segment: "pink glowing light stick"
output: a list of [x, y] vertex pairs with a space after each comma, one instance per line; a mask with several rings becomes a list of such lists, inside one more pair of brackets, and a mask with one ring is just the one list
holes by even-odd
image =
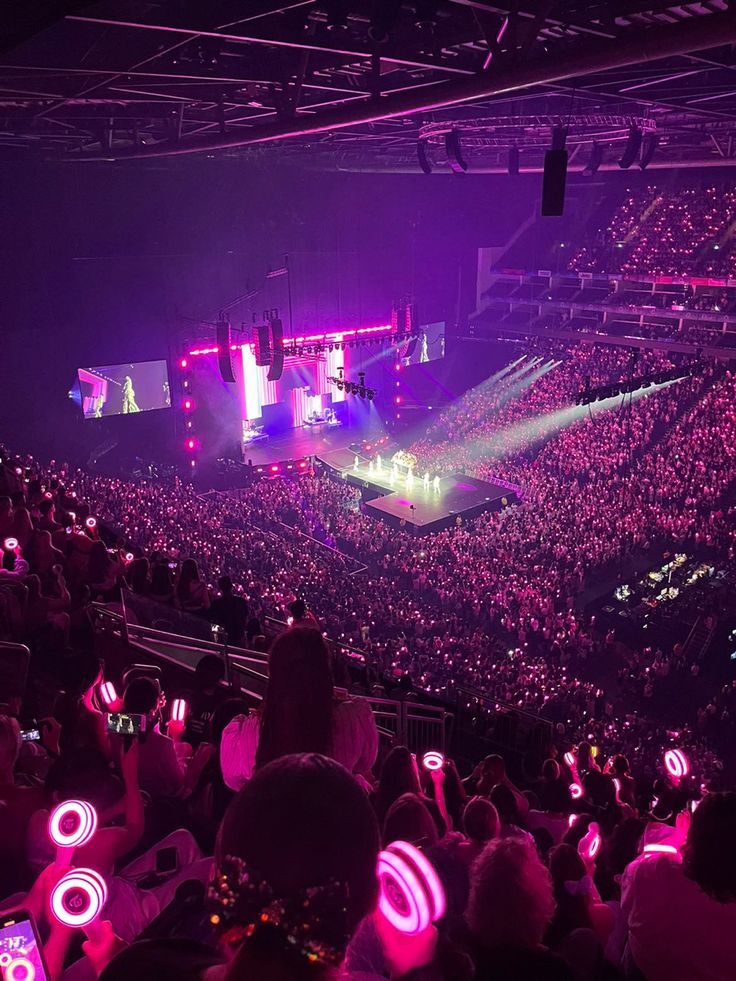
[[50, 898], [51, 912], [60, 923], [72, 929], [82, 928], [89, 939], [93, 941], [100, 938], [97, 920], [107, 900], [107, 887], [103, 878], [95, 870], [83, 868], [75, 868], [66, 873], [53, 889]]
[[645, 855], [660, 854], [669, 854], [678, 855], [678, 850], [675, 846], [666, 844], [656, 843], [645, 845], [641, 853]]
[[574, 769], [576, 765], [576, 762], [574, 754], [568, 750], [563, 757], [564, 761], [569, 768]]
[[171, 721], [183, 723], [185, 720], [188, 713], [188, 705], [185, 699], [177, 698], [172, 702]]
[[9, 537], [5, 539], [3, 544], [5, 549], [9, 551], [15, 551], [18, 547], [19, 542], [18, 542], [17, 538]]
[[569, 787], [571, 796], [574, 800], [580, 799], [583, 795], [583, 789], [581, 785], [576, 782], [572, 782]]
[[664, 757], [664, 761], [665, 767], [670, 776], [677, 782], [687, 776], [690, 770], [689, 760], [685, 754], [679, 749], [670, 749], [665, 752]]
[[568, 818], [568, 827], [570, 828], [574, 826], [578, 819], [580, 815], [573, 813], [571, 813]]
[[91, 516], [86, 519], [85, 524], [88, 529], [93, 530], [97, 527], [97, 519]]
[[51, 840], [56, 847], [56, 863], [70, 864], [75, 849], [84, 845], [90, 841], [96, 832], [98, 820], [96, 811], [92, 805], [85, 801], [77, 800], [69, 800], [58, 805], [50, 815], [48, 827], [48, 833]]
[[422, 761], [425, 768], [430, 771], [439, 770], [444, 766], [445, 760], [444, 755], [437, 751], [429, 751], [424, 754]]
[[380, 883], [379, 910], [390, 924], [400, 932], [409, 935], [417, 935], [444, 915], [446, 908], [446, 899], [443, 886], [434, 868], [422, 853], [412, 845], [405, 842], [397, 841], [388, 846], [378, 857], [377, 874]]
[[599, 826], [596, 822], [592, 822], [586, 834], [578, 844], [578, 852], [585, 861], [593, 861], [600, 850], [602, 840], [599, 832], [600, 830]]
[[6, 981], [33, 981], [36, 977], [36, 970], [32, 962], [27, 957], [21, 957], [14, 959], [10, 958], [10, 955], [2, 955], [9, 958], [6, 963], [0, 965], [3, 969], [3, 976]]
[[102, 700], [106, 705], [110, 706], [118, 700], [118, 696], [114, 684], [108, 681], [101, 684], [100, 689], [100, 696]]

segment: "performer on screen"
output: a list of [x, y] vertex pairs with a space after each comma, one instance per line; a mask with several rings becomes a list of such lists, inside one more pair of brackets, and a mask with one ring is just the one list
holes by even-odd
[[141, 411], [135, 400], [135, 393], [134, 391], [131, 377], [126, 375], [124, 380], [123, 389], [123, 408], [122, 410], [124, 414], [133, 413]]
[[421, 346], [420, 363], [425, 363], [430, 360], [428, 350], [428, 336], [426, 332], [423, 332], [421, 342]]

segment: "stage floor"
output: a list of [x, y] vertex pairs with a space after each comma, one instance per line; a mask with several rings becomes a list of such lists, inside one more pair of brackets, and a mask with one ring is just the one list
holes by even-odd
[[317, 454], [317, 459], [328, 471], [361, 489], [363, 493], [363, 508], [365, 512], [396, 527], [412, 527], [418, 534], [436, 531], [454, 524], [458, 516], [468, 520], [486, 511], [500, 511], [503, 507], [519, 501], [517, 491], [504, 484], [481, 480], [458, 472], [440, 479], [439, 491], [435, 491], [431, 483], [428, 489], [424, 488], [421, 478], [415, 477], [411, 490], [406, 488], [402, 476], [399, 485], [391, 486], [387, 468], [381, 475], [368, 473], [368, 459], [360, 455], [358, 470], [355, 469], [355, 454], [344, 448]]
[[308, 429], [304, 428], [289, 430], [282, 434], [244, 446], [244, 460], [251, 460], [254, 466], [260, 466], [308, 456], [322, 456], [330, 451], [342, 449], [353, 443], [382, 436], [383, 432], [374, 425], [362, 427], [354, 425], [331, 428]]

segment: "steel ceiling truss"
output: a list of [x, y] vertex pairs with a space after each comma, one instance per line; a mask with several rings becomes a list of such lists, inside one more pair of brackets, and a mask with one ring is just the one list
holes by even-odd
[[[675, 163], [730, 159], [736, 133], [736, 65], [730, 44], [736, 40], [736, 17], [724, 0], [677, 4], [647, 0], [514, 0], [507, 4], [473, 0], [248, 0], [181, 0], [109, 0], [52, 4], [58, 19], [19, 17], [24, 5], [18, 0], [0, 13], [0, 34], [13, 42], [0, 56], [0, 154], [91, 159], [222, 151], [240, 154], [278, 153], [308, 158], [313, 165], [399, 169], [416, 166], [416, 142], [422, 137], [436, 154], [448, 128], [458, 128], [472, 169], [497, 166], [510, 145], [521, 149], [521, 168], [538, 166], [550, 129], [569, 119], [569, 142], [617, 145], [634, 125], [659, 135], [658, 159]], [[614, 55], [628, 46], [642, 56], [624, 61]], [[678, 34], [685, 42], [667, 46], [664, 39]]]

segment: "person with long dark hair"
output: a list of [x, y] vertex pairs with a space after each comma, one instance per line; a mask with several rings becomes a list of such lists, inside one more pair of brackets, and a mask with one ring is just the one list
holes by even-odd
[[269, 655], [269, 676], [267, 692], [261, 710], [248, 716], [237, 716], [224, 731], [221, 747], [221, 764], [225, 783], [234, 790], [240, 789], [256, 769], [282, 756], [297, 752], [317, 752], [336, 759], [355, 775], [369, 775], [376, 758], [378, 741], [376, 726], [369, 704], [361, 699], [340, 697], [334, 693], [329, 652], [321, 634], [311, 627], [297, 627], [276, 638]]
[[[324, 756], [309, 754], [283, 757], [264, 766], [232, 801], [222, 821], [215, 860], [215, 874], [208, 893], [209, 920], [219, 940], [216, 947], [184, 939], [140, 941], [112, 956], [122, 945], [114, 939], [84, 946], [102, 981], [127, 981], [131, 977], [177, 978], [183, 981], [321, 981], [380, 980], [372, 971], [344, 971], [346, 949], [359, 926], [374, 912], [378, 896], [377, 859], [380, 845], [377, 822], [365, 795], [343, 767]], [[412, 969], [432, 960], [434, 929], [429, 929], [430, 943], [417, 955], [415, 946], [382, 928], [375, 913], [377, 930], [392, 977], [437, 978], [442, 974], [411, 974]], [[400, 967], [391, 955], [401, 944], [403, 948]]]
[[176, 596], [177, 604], [183, 612], [194, 614], [205, 614], [209, 609], [211, 604], [209, 592], [206, 583], [201, 580], [197, 562], [193, 559], [186, 559], [182, 564], [176, 588]]

